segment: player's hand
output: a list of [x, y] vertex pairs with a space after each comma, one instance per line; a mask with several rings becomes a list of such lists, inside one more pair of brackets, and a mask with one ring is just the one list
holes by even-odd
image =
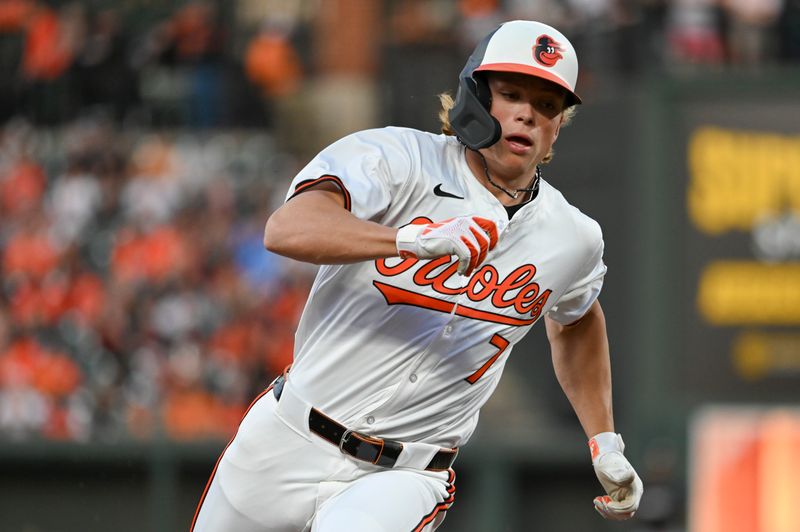
[[458, 259], [458, 274], [469, 275], [484, 261], [489, 250], [494, 248], [498, 239], [498, 229], [493, 221], [475, 216], [465, 216], [428, 224], [410, 224], [399, 229], [396, 239], [396, 243], [399, 255], [403, 258], [431, 259], [446, 256], [456, 255]]
[[596, 497], [594, 501], [595, 508], [604, 518], [614, 520], [625, 520], [631, 518], [638, 508], [643, 492], [643, 483], [623, 454], [624, 444], [620, 435], [612, 432], [606, 432], [595, 435], [589, 442], [594, 470], [607, 495]]

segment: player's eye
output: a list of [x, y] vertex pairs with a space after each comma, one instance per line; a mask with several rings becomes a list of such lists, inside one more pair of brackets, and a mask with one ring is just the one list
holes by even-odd
[[563, 107], [560, 102], [554, 99], [547, 99], [545, 100], [540, 100], [537, 105], [539, 110], [545, 115], [549, 117], [553, 117], [562, 111]]

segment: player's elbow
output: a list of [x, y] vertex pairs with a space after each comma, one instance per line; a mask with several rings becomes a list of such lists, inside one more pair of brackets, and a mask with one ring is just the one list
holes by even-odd
[[292, 237], [291, 232], [291, 224], [286, 223], [279, 210], [272, 214], [268, 219], [264, 229], [263, 244], [266, 250], [281, 255], [286, 255], [290, 253]]
[[291, 213], [279, 209], [268, 218], [264, 231], [263, 244], [266, 250], [279, 255], [293, 259], [314, 264], [322, 264], [320, 245], [308, 236], [314, 233], [303, 228], [293, 217]]

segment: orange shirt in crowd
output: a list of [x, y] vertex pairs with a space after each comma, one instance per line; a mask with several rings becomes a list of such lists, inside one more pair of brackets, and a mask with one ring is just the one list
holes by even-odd
[[41, 279], [58, 266], [60, 254], [48, 236], [44, 231], [20, 231], [11, 237], [6, 245], [3, 255], [2, 267], [4, 276], [9, 276], [15, 274], [24, 274], [33, 279]]
[[250, 42], [245, 53], [245, 70], [249, 79], [254, 83], [262, 88], [266, 96], [272, 97], [286, 95], [298, 89], [302, 76], [302, 71], [299, 57], [289, 41], [285, 36], [277, 32], [261, 32]]
[[112, 270], [115, 277], [119, 280], [125, 282], [134, 282], [142, 280], [151, 281], [162, 281], [167, 279], [171, 276], [183, 272], [190, 263], [190, 249], [177, 229], [171, 226], [162, 226], [148, 233], [137, 235], [130, 230], [122, 230], [119, 235], [119, 240], [112, 253]]
[[0, 383], [7, 387], [30, 386], [46, 395], [55, 398], [67, 395], [76, 389], [83, 378], [80, 369], [71, 358], [61, 353], [48, 351], [34, 339], [27, 337], [23, 337], [10, 344], [4, 353], [0, 353]]
[[31, 161], [19, 161], [4, 175], [0, 175], [0, 208], [4, 213], [17, 214], [28, 211], [39, 205], [46, 187], [46, 178], [41, 166]]
[[34, 3], [30, 0], [0, 0], [0, 32], [9, 32], [22, 31], [26, 21], [34, 7]]
[[9, 297], [9, 308], [12, 321], [19, 326], [53, 325], [67, 313], [73, 313], [73, 316], [85, 324], [95, 324], [102, 313], [105, 300], [105, 290], [102, 280], [94, 274], [84, 272], [74, 277], [60, 276], [39, 281], [27, 279], [19, 283]]
[[173, 438], [182, 440], [204, 438], [229, 437], [233, 435], [245, 411], [244, 405], [227, 405], [208, 392], [197, 389], [173, 392], [168, 395], [163, 408], [163, 417], [166, 430], [168, 435]]
[[22, 62], [22, 69], [27, 79], [40, 80], [54, 80], [63, 74], [72, 62], [72, 51], [63, 42], [61, 24], [55, 12], [47, 8], [38, 8], [31, 17], [28, 23], [27, 33]]

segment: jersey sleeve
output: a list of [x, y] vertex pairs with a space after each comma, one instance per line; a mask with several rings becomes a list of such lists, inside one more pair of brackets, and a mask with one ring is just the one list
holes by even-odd
[[594, 250], [578, 274], [578, 278], [547, 313], [550, 318], [562, 324], [567, 325], [580, 319], [589, 309], [600, 294], [607, 268], [603, 261], [604, 244], [601, 235]]
[[389, 206], [391, 201], [406, 184], [411, 173], [411, 155], [398, 132], [387, 129], [374, 129], [351, 134], [325, 148], [296, 175], [287, 194], [286, 201], [322, 182], [331, 182], [341, 189], [345, 202], [345, 207], [360, 219], [377, 219]]

